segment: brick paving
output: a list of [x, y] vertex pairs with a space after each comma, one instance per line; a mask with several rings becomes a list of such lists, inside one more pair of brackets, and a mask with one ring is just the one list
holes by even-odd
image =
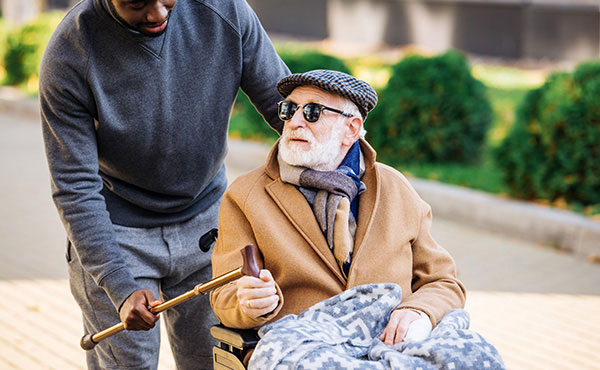
[[[485, 231], [452, 221], [436, 218], [433, 227], [434, 236], [456, 259], [460, 278], [468, 289], [467, 309], [471, 316], [471, 327], [483, 335], [498, 348], [509, 369], [600, 369], [600, 266], [588, 263], [582, 259], [525, 241]], [[0, 114], [0, 195], [0, 231], [3, 237], [0, 247], [0, 335], [0, 369], [85, 369], [85, 354], [78, 346], [82, 333], [80, 313], [69, 292], [64, 259], [64, 232], [50, 198], [48, 173], [44, 157], [39, 124], [31, 117], [6, 114]], [[265, 148], [257, 144], [233, 141], [228, 159], [229, 178], [259, 165], [264, 158]], [[175, 369], [166, 339], [161, 348], [160, 369]]]

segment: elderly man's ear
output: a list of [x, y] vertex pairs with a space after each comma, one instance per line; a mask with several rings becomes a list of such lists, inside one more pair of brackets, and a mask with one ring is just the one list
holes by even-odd
[[354, 116], [350, 118], [346, 121], [347, 127], [347, 131], [341, 143], [345, 146], [352, 146], [356, 140], [357, 140], [361, 130], [363, 123], [362, 118]]

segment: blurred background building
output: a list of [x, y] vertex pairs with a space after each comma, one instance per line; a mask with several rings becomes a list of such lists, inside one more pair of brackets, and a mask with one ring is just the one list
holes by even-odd
[[14, 24], [19, 24], [27, 22], [35, 18], [40, 12], [58, 9], [64, 10], [77, 3], [79, 0], [0, 0], [0, 8], [2, 16], [8, 21]]
[[578, 61], [599, 56], [600, 48], [600, 1], [596, 0], [301, 0], [248, 0], [270, 33], [309, 38], [329, 38], [333, 41], [359, 43], [369, 45], [404, 45], [411, 44], [428, 48], [435, 52], [453, 48], [484, 56], [494, 56], [514, 59], [523, 58]]
[[[334, 42], [359, 44], [367, 47], [415, 45], [429, 49], [434, 52], [455, 48], [477, 55], [518, 59], [537, 59], [577, 61], [597, 57], [600, 52], [600, 0], [248, 0], [270, 34], [306, 39], [328, 39]], [[55, 9], [65, 9], [75, 4], [77, 0], [0, 0], [3, 17], [15, 23], [23, 22], [33, 18], [37, 12]]]

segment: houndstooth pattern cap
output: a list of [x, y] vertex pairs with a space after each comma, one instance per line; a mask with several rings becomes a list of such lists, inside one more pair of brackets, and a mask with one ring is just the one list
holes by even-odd
[[311, 85], [321, 89], [347, 98], [356, 104], [364, 120], [369, 112], [373, 109], [377, 103], [378, 97], [374, 89], [367, 83], [343, 72], [322, 69], [320, 70], [314, 70], [302, 73], [298, 73], [287, 76], [280, 80], [277, 85], [277, 89], [281, 96], [285, 98], [298, 86]]

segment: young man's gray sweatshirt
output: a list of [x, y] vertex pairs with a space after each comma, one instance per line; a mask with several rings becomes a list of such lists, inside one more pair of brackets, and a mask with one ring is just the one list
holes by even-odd
[[135, 227], [154, 227], [187, 220], [219, 200], [227, 184], [223, 162], [227, 151], [228, 122], [238, 87], [242, 87], [272, 127], [280, 131], [283, 126], [276, 113], [276, 103], [279, 99], [274, 84], [290, 72], [277, 55], [256, 16], [244, 0], [179, 0], [171, 13], [165, 34], [152, 38], [133, 32], [110, 16], [101, 0], [83, 0], [70, 11], [55, 32], [44, 55], [40, 76], [40, 95], [43, 131], [51, 177], [54, 200], [71, 242], [84, 267], [107, 292], [117, 308], [138, 287], [121, 257], [111, 223]]

